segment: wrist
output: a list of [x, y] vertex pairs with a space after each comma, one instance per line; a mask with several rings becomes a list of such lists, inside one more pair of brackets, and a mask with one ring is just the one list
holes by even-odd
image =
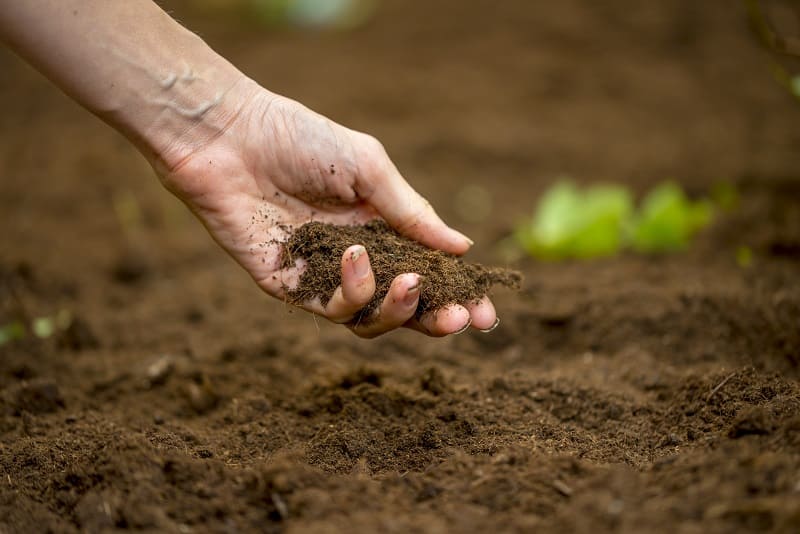
[[153, 2], [110, 2], [106, 0], [27, 0], [15, 3], [14, 8], [0, 9], [0, 38], [49, 77], [68, 94], [132, 140], [154, 166], [170, 168], [224, 132], [256, 85], [204, 43], [198, 36], [184, 28]]
[[151, 164], [162, 174], [174, 171], [195, 154], [228, 133], [258, 92], [263, 90], [255, 82], [231, 67], [232, 73], [210, 68], [208, 77], [197, 78], [188, 85], [179, 81], [175, 82], [174, 88], [148, 100], [149, 105], [156, 112], [140, 127], [140, 139], [134, 139]]
[[182, 162], [225, 133], [258, 91], [263, 89], [224, 59], [216, 54], [197, 37], [192, 35], [197, 41], [198, 54], [184, 54], [174, 60], [158, 62], [158, 67], [148, 72], [147, 80], [142, 86], [129, 88], [122, 100], [111, 106], [112, 111], [104, 117], [129, 137], [157, 170], [168, 172], [180, 166]]

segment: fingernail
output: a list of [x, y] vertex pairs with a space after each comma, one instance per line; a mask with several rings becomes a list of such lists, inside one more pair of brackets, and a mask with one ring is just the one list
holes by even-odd
[[404, 298], [404, 303], [408, 306], [414, 305], [418, 300], [420, 292], [420, 286], [418, 281], [414, 287], [408, 288], [406, 294]]
[[470, 317], [470, 319], [462, 328], [457, 331], [452, 334], [454, 335], [458, 335], [468, 330], [472, 323], [472, 319]]
[[363, 278], [369, 273], [369, 264], [365, 249], [362, 245], [351, 252], [351, 263], [354, 275], [358, 278]]
[[486, 329], [481, 329], [480, 331], [484, 333], [488, 333], [491, 332], [497, 328], [500, 323], [500, 320], [498, 316], [492, 326]]
[[459, 232], [459, 233], [467, 243], [471, 246], [475, 245], [474, 244], [474, 241], [465, 235]]

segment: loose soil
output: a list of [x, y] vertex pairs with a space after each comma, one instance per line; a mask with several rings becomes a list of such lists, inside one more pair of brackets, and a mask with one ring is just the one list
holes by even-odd
[[[381, 139], [404, 174], [447, 221], [477, 241], [466, 260], [503, 265], [494, 248], [553, 180], [567, 173], [580, 183], [621, 182], [641, 193], [662, 179], [675, 179], [692, 194], [706, 194], [717, 180], [731, 181], [741, 193], [738, 209], [720, 215], [685, 253], [663, 257], [623, 256], [590, 262], [540, 263], [527, 259], [507, 266], [526, 275], [521, 292], [499, 292], [495, 301], [502, 324], [491, 334], [472, 332], [436, 340], [405, 330], [368, 341], [258, 292], [250, 279], [214, 245], [198, 223], [162, 189], [136, 151], [9, 54], [0, 51], [0, 323], [71, 312], [70, 327], [43, 341], [32, 337], [0, 347], [0, 532], [90, 532], [136, 529], [164, 532], [678, 532], [799, 531], [800, 523], [800, 107], [771, 78], [765, 55], [751, 40], [742, 11], [728, 0], [654, 2], [386, 1], [372, 24], [349, 34], [268, 33], [249, 24], [221, 26], [222, 15], [197, 11], [197, 3], [171, 3], [174, 13], [265, 85]], [[754, 253], [751, 266], [737, 265], [736, 250], [745, 245]]]
[[522, 278], [521, 273], [507, 269], [486, 267], [481, 264], [466, 262], [452, 255], [430, 249], [395, 232], [384, 221], [372, 221], [361, 226], [340, 226], [316, 222], [307, 223], [298, 228], [283, 246], [282, 263], [283, 268], [294, 266], [298, 257], [306, 260], [306, 268], [300, 278], [298, 287], [288, 292], [289, 302], [299, 304], [317, 299], [325, 306], [341, 282], [342, 256], [346, 249], [355, 244], [363, 245], [368, 253], [376, 284], [375, 297], [356, 314], [353, 320], [356, 324], [368, 324], [388, 292], [394, 277], [404, 273], [420, 274], [420, 295], [416, 315], [417, 319], [427, 312], [433, 312], [450, 304], [467, 304], [478, 300], [485, 295], [496, 285], [519, 289]]

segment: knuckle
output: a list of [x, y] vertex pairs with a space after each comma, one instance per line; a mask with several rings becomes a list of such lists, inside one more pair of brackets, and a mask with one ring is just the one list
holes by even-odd
[[392, 164], [383, 144], [376, 138], [367, 134], [359, 134], [362, 136], [358, 144], [361, 149], [357, 151], [360, 155], [359, 160], [363, 173], [375, 180], [380, 180], [385, 179]]
[[362, 136], [361, 141], [366, 151], [374, 156], [380, 155], [385, 157], [386, 151], [384, 145], [375, 137], [371, 135], [367, 134], [361, 134]]

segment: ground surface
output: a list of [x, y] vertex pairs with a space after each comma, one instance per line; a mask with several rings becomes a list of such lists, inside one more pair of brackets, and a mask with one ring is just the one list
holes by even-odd
[[[475, 532], [528, 530], [663, 532], [799, 531], [800, 520], [800, 106], [773, 84], [764, 57], [750, 39], [737, 4], [722, 0], [658, 2], [387, 1], [371, 26], [344, 36], [275, 35], [219, 27], [215, 19], [176, 4], [176, 13], [258, 80], [337, 119], [379, 136], [406, 175], [448, 219], [478, 242], [471, 259], [497, 261], [492, 245], [531, 207], [537, 194], [561, 173], [585, 182], [615, 180], [640, 190], [669, 177], [700, 193], [719, 179], [735, 182], [744, 196], [740, 208], [702, 235], [690, 252], [661, 259], [630, 257], [560, 266], [521, 262], [527, 281], [522, 293], [497, 296], [501, 327], [488, 336], [476, 332], [436, 341], [403, 331], [369, 342], [259, 295], [247, 277], [213, 245], [198, 223], [159, 187], [143, 160], [123, 141], [7, 53], [0, 53], [0, 225], [0, 320], [70, 311], [77, 320], [59, 339], [27, 340], [0, 347], [0, 530], [75, 532], [137, 527], [169, 532]], [[493, 213], [481, 222], [455, 202], [465, 184], [492, 201]], [[734, 250], [749, 245], [756, 255], [750, 269], [737, 266]]]

